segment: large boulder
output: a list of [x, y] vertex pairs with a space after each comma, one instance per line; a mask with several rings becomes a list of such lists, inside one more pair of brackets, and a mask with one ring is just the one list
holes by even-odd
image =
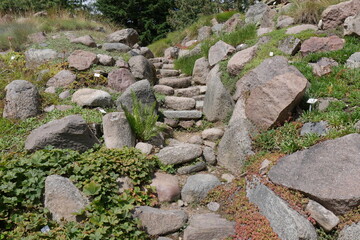
[[360, 12], [360, 5], [358, 0], [352, 0], [350, 1], [342, 2], [338, 4], [329, 6], [329, 7], [324, 10], [322, 14], [322, 29], [326, 30], [328, 29], [335, 28], [339, 26], [344, 23], [345, 19], [350, 16], [354, 16]]
[[126, 28], [128, 29], [123, 29], [110, 34], [110, 35], [107, 36], [107, 41], [111, 43], [122, 43], [127, 45], [131, 47], [136, 44], [139, 40], [139, 36], [136, 30], [131, 28]]
[[3, 114], [3, 118], [20, 119], [25, 119], [29, 117], [34, 117], [40, 113], [39, 109], [40, 105], [39, 97], [40, 98], [37, 88], [31, 83], [27, 81], [23, 80], [14, 80], [9, 84], [5, 87], [6, 93], [5, 100], [5, 104]]
[[360, 139], [360, 134], [352, 134], [332, 140], [325, 141], [307, 149], [292, 154], [281, 159], [270, 171], [268, 175], [272, 182], [285, 186], [289, 188], [298, 190], [302, 192], [323, 205], [323, 206], [337, 214], [342, 214], [360, 204], [360, 169], [359, 165]]
[[143, 56], [142, 55], [138, 55], [131, 58], [130, 59], [128, 63], [129, 63], [130, 67], [132, 73], [135, 78], [140, 80], [145, 79], [149, 80], [149, 82], [153, 85], [155, 84], [157, 80], [156, 75], [156, 70], [153, 64]]
[[231, 75], [235, 75], [239, 74], [246, 64], [250, 62], [255, 56], [257, 50], [257, 46], [253, 46], [238, 52], [231, 57], [229, 61], [227, 66], [227, 70]]
[[127, 45], [122, 43], [105, 43], [102, 45], [102, 49], [106, 51], [113, 52], [126, 53], [132, 49]]
[[255, 179], [248, 183], [246, 188], [247, 196], [250, 202], [255, 204], [259, 209], [261, 214], [265, 216], [269, 221], [272, 228], [278, 235], [280, 239], [293, 240], [297, 240], [301, 239], [306, 240], [317, 240], [317, 235], [315, 229], [312, 225], [307, 219], [291, 208], [290, 208], [286, 202], [279, 197], [272, 191], [264, 185], [260, 183], [258, 179]]
[[344, 35], [351, 35], [360, 36], [360, 14], [357, 14], [359, 15], [349, 17], [345, 20], [344, 25]]
[[68, 86], [76, 80], [76, 75], [70, 71], [68, 70], [61, 70], [61, 71], [56, 74], [56, 75], [49, 79], [46, 85], [48, 87], [66, 87]]
[[185, 229], [184, 234], [184, 240], [221, 240], [234, 235], [235, 233], [235, 222], [231, 222], [223, 218], [216, 214], [212, 213], [208, 213], [204, 214], [198, 214], [191, 217], [189, 222], [189, 226]]
[[210, 190], [220, 185], [221, 183], [216, 176], [209, 174], [198, 174], [190, 176], [189, 176], [181, 192], [181, 196], [182, 200], [188, 203], [198, 202], [204, 199], [207, 195]]
[[33, 130], [27, 138], [25, 144], [25, 149], [28, 150], [33, 151], [38, 149], [42, 149], [48, 146], [52, 146], [56, 148], [65, 149], [70, 149], [77, 150], [83, 152], [91, 148], [94, 144], [98, 144], [99, 141], [84, 120], [80, 115], [71, 115], [61, 119], [52, 121], [37, 128]]
[[192, 75], [192, 79], [196, 84], [200, 84], [205, 85], [207, 76], [210, 71], [210, 66], [208, 60], [204, 57], [197, 59], [195, 62]]
[[120, 112], [107, 113], [103, 118], [103, 123], [104, 139], [106, 147], [111, 149], [116, 148], [120, 149], [126, 146], [129, 147], [134, 147], [135, 145], [136, 138], [124, 113]]
[[303, 97], [308, 83], [307, 79], [303, 77], [300, 77], [293, 73], [287, 73], [275, 77], [265, 84], [251, 90], [250, 95], [247, 100], [245, 108], [247, 117], [258, 127], [261, 129], [267, 129], [276, 125], [284, 123], [292, 114], [293, 109], [299, 104]]
[[162, 149], [156, 154], [160, 161], [161, 162], [166, 165], [173, 165], [185, 163], [194, 160], [202, 155], [202, 149], [200, 145], [183, 143], [178, 145], [173, 146], [169, 146]]
[[221, 40], [214, 45], [210, 48], [208, 57], [210, 66], [213, 66], [226, 58], [227, 58], [227, 56], [235, 52], [235, 48]]
[[341, 230], [339, 235], [338, 240], [360, 240], [360, 222], [356, 223], [351, 224], [353, 225], [347, 226], [342, 230]]
[[207, 91], [205, 95], [204, 104], [203, 110], [204, 114], [209, 121], [213, 121], [224, 120], [233, 109], [234, 107], [234, 102], [230, 94], [224, 86], [221, 81], [221, 74], [219, 65], [216, 65], [210, 72], [207, 77]]
[[72, 102], [74, 102], [78, 105], [82, 107], [108, 107], [112, 106], [112, 100], [111, 95], [107, 92], [100, 90], [87, 88], [83, 88], [78, 90], [72, 95]]
[[121, 92], [125, 91], [128, 87], [136, 82], [136, 81], [132, 73], [128, 69], [124, 68], [120, 68], [118, 69], [112, 70], [108, 75], [108, 86], [112, 89]]
[[311, 53], [322, 52], [334, 51], [339, 50], [343, 48], [345, 43], [345, 40], [340, 38], [337, 36], [331, 36], [329, 37], [312, 37], [309, 39], [304, 41], [302, 45], [301, 46], [300, 52], [301, 52], [303, 56], [305, 56]]
[[132, 93], [134, 92], [137, 98], [142, 104], [147, 104], [145, 105], [152, 106], [153, 104], [157, 104], [155, 95], [153, 89], [152, 89], [148, 80], [141, 80], [129, 86], [125, 91], [116, 101], [117, 110], [122, 111], [123, 111], [122, 107], [121, 105], [125, 106], [129, 111], [131, 111], [133, 107]]
[[176, 176], [175, 176], [168, 174], [158, 172], [154, 174], [156, 175], [152, 181], [151, 186], [155, 187], [158, 198], [160, 202], [171, 202], [177, 200], [180, 196], [181, 188], [180, 190], [179, 182]]
[[69, 67], [70, 67], [74, 68], [80, 71], [89, 69], [93, 64], [97, 64], [98, 62], [98, 60], [97, 55], [91, 52], [80, 50], [76, 50], [68, 57]]
[[45, 207], [50, 211], [53, 220], [60, 222], [63, 220], [68, 221], [81, 221], [82, 216], [78, 216], [73, 213], [79, 212], [87, 206], [90, 202], [70, 180], [61, 176], [57, 175], [51, 175], [46, 177], [45, 184], [45, 197], [44, 203]]
[[204, 26], [198, 29], [198, 35], [197, 39], [198, 41], [202, 41], [210, 37], [212, 33], [212, 30], [210, 26]]
[[26, 63], [26, 67], [30, 68], [34, 68], [39, 66], [43, 64], [58, 58], [58, 54], [55, 50], [49, 49], [30, 49], [25, 52]]
[[274, 23], [273, 19], [276, 13], [275, 11], [270, 8], [267, 4], [263, 3], [258, 3], [249, 7], [248, 11], [246, 13], [245, 23], [250, 24], [255, 24], [259, 25], [264, 28], [270, 28], [274, 27], [275, 23]]
[[234, 95], [234, 99], [237, 99], [245, 93], [252, 90], [254, 88], [262, 85], [273, 79], [275, 77], [287, 73], [294, 73], [298, 76], [303, 77], [300, 71], [295, 67], [288, 64], [287, 58], [280, 56], [276, 56], [271, 58], [266, 59], [258, 66], [249, 72], [239, 80], [236, 84], [236, 92]]
[[97, 45], [95, 41], [92, 36], [88, 35], [84, 35], [86, 36], [80, 36], [82, 37], [75, 38], [70, 41], [72, 43], [77, 43], [90, 47], [97, 47]]
[[141, 223], [145, 230], [149, 235], [164, 235], [170, 233], [175, 232], [184, 226], [188, 218], [186, 213], [182, 210], [163, 210], [150, 207], [146, 206], [140, 206], [135, 211], [135, 216], [140, 219]]

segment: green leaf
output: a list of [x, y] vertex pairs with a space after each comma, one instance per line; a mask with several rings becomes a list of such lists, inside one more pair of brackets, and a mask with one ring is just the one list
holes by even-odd
[[100, 184], [96, 183], [94, 181], [90, 182], [91, 183], [85, 185], [83, 189], [84, 194], [88, 196], [92, 196], [98, 194], [100, 192], [101, 188]]

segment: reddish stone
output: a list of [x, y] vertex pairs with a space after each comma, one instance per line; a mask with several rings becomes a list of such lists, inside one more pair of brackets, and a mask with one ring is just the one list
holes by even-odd
[[312, 37], [304, 42], [301, 47], [300, 52], [305, 56], [311, 53], [320, 52], [334, 51], [339, 50], [343, 48], [345, 43], [345, 40], [340, 38], [337, 36], [331, 36], [329, 37]]

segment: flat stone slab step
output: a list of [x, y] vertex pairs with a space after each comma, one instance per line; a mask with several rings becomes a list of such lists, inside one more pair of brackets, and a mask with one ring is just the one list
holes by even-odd
[[193, 100], [200, 101], [204, 101], [205, 97], [205, 95], [198, 95], [191, 98], [195, 99]]
[[171, 78], [162, 78], [159, 80], [159, 84], [169, 86], [175, 88], [185, 88], [191, 86], [191, 81], [192, 77], [183, 77], [179, 78], [173, 77], [169, 77]]
[[181, 73], [177, 70], [169, 69], [161, 69], [160, 71], [160, 75], [162, 75], [162, 77], [173, 77], [181, 75], [179, 74]]
[[192, 98], [183, 97], [167, 96], [165, 98], [164, 104], [166, 107], [167, 108], [177, 110], [189, 110], [194, 109], [196, 105], [196, 101]]
[[163, 64], [162, 69], [169, 69], [174, 70], [174, 64]]
[[151, 63], [156, 64], [154, 63], [159, 63], [168, 64], [169, 63], [169, 59], [167, 59], [163, 57], [158, 57], [160, 58], [152, 58], [148, 59]]
[[191, 87], [178, 89], [175, 90], [174, 95], [180, 97], [193, 97], [199, 95], [200, 95], [200, 88], [196, 86]]
[[198, 119], [202, 118], [202, 114], [203, 115], [201, 111], [193, 110], [176, 111], [174, 110], [166, 110], [162, 112], [166, 118], [175, 119], [187, 120], [190, 119]]
[[161, 62], [157, 63], [153, 63], [153, 64], [157, 70], [160, 69], [162, 69], [164, 64]]

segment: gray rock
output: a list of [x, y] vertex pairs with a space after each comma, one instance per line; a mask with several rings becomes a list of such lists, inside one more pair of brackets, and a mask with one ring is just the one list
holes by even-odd
[[98, 62], [98, 60], [97, 55], [91, 52], [80, 50], [75, 50], [68, 58], [69, 66], [70, 68], [74, 68], [80, 71], [89, 69], [93, 64], [97, 64]]
[[242, 19], [240, 14], [238, 13], [236, 13], [224, 23], [223, 30], [226, 33], [230, 33], [236, 31], [240, 26], [244, 25], [244, 21]]
[[318, 111], [324, 111], [329, 107], [332, 102], [340, 101], [338, 99], [334, 98], [320, 98], [318, 100], [318, 104], [314, 106], [316, 106]]
[[204, 147], [203, 152], [203, 156], [207, 164], [211, 165], [215, 165], [216, 163], [216, 157], [214, 149], [210, 147]]
[[164, 58], [169, 59], [177, 59], [179, 54], [180, 49], [176, 47], [170, 47], [166, 49], [165, 48], [164, 54]]
[[206, 169], [206, 163], [204, 162], [199, 162], [192, 165], [180, 167], [177, 171], [178, 174], [183, 175], [187, 175], [198, 172], [202, 171]]
[[280, 42], [278, 48], [284, 53], [293, 56], [300, 50], [301, 46], [301, 40], [292, 36], [287, 37], [287, 38]]
[[106, 51], [113, 52], [127, 53], [127, 52], [131, 50], [132, 49], [128, 46], [122, 43], [105, 43], [102, 45], [102, 49]]
[[317, 223], [326, 231], [331, 231], [340, 221], [338, 217], [335, 214], [328, 210], [318, 203], [314, 201], [310, 200], [308, 204], [307, 203], [306, 211], [310, 213], [310, 217], [311, 217], [316, 220]]
[[106, 147], [111, 149], [116, 148], [120, 149], [126, 146], [129, 147], [134, 147], [136, 138], [126, 118], [124, 113], [119, 112], [107, 113], [103, 118], [103, 123], [104, 139]]
[[352, 0], [343, 2], [340, 3], [335, 5], [331, 5], [326, 8], [323, 12], [321, 16], [322, 18], [322, 24], [321, 28], [325, 30], [338, 27], [344, 23], [345, 19], [349, 17], [349, 16], [353, 16], [359, 13], [360, 11], [360, 6], [358, 0]]
[[99, 61], [99, 64], [106, 66], [114, 66], [115, 62], [115, 59], [112, 57], [108, 55], [104, 54], [98, 54], [97, 57]]
[[51, 175], [46, 177], [45, 184], [45, 199], [44, 203], [45, 207], [50, 211], [53, 220], [60, 222], [63, 220], [68, 221], [81, 221], [81, 216], [73, 215], [83, 209], [88, 205], [89, 205], [89, 201], [69, 179], [58, 175]]
[[51, 86], [53, 87], [48, 87], [43, 91], [46, 93], [55, 94], [56, 92], [56, 87], [55, 87]]
[[83, 152], [91, 148], [94, 144], [98, 144], [99, 140], [97, 139], [84, 120], [80, 115], [71, 115], [61, 119], [52, 121], [37, 128], [33, 130], [27, 138], [25, 144], [25, 149], [32, 151], [45, 148], [47, 146], [52, 146], [56, 148], [65, 149], [70, 149], [77, 150]]
[[169, 78], [162, 78], [159, 80], [159, 84], [169, 86], [175, 88], [185, 88], [190, 86], [191, 84], [191, 77], [178, 77], [176, 78], [173, 77]]
[[179, 75], [181, 73], [177, 70], [171, 69], [160, 69], [159, 72], [162, 77], [175, 77]]
[[216, 214], [212, 213], [205, 214], [200, 214], [192, 216], [189, 222], [189, 226], [185, 229], [184, 234], [184, 240], [221, 240], [231, 236], [235, 234], [235, 222], [231, 222], [223, 218]]
[[297, 152], [283, 158], [271, 169], [268, 175], [273, 182], [302, 192], [336, 214], [342, 214], [360, 204], [360, 190], [359, 186], [360, 180], [360, 169], [358, 163], [360, 148], [359, 142], [360, 140], [360, 134], [352, 134], [332, 140], [329, 140], [318, 144], [308, 149]]
[[190, 203], [194, 202], [198, 202], [205, 198], [210, 190], [220, 185], [221, 183], [218, 179], [218, 178], [213, 175], [209, 174], [197, 174], [195, 175], [189, 176], [181, 192], [181, 197], [184, 202]]
[[192, 87], [184, 88], [180, 89], [176, 89], [174, 92], [175, 96], [180, 97], [192, 97], [200, 95], [200, 88], [196, 86]]
[[194, 135], [190, 137], [189, 138], [187, 141], [187, 143], [194, 144], [202, 145], [203, 144], [203, 140], [202, 140], [201, 136], [197, 135]]
[[355, 129], [360, 130], [360, 119], [354, 126]]
[[141, 47], [140, 50], [140, 54], [144, 56], [144, 57], [148, 59], [153, 58], [154, 58], [154, 55], [152, 51], [147, 47]]
[[156, 155], [163, 164], [168, 165], [174, 164], [179, 164], [189, 162], [201, 156], [202, 154], [202, 150], [200, 145], [190, 144], [185, 143], [181, 144], [169, 147], [166, 147], [160, 150], [158, 154], [156, 154]]
[[328, 130], [328, 125], [327, 121], [321, 121], [319, 122], [311, 122], [305, 123], [301, 129], [300, 134], [302, 136], [306, 135], [307, 134], [316, 134], [321, 136], [325, 136], [327, 134]]
[[211, 128], [209, 129], [205, 129], [201, 134], [203, 139], [206, 140], [215, 141], [219, 139], [223, 136], [224, 132], [225, 131], [219, 128]]
[[59, 94], [59, 98], [61, 99], [65, 99], [71, 96], [71, 94], [69, 90], [66, 90], [64, 91]]
[[217, 65], [209, 72], [207, 79], [207, 91], [205, 95], [204, 104], [203, 110], [204, 114], [209, 121], [219, 121], [224, 120], [233, 109], [234, 107], [234, 102], [230, 94], [224, 86], [221, 81], [221, 74], [219, 65]]
[[249, 47], [247, 44], [241, 43], [243, 44], [238, 44], [240, 45], [236, 46], [236, 51], [238, 51], [236, 52], [241, 51]]
[[36, 80], [37, 82], [44, 81], [46, 77], [47, 77], [50, 72], [50, 70], [48, 69], [43, 69], [45, 70], [41, 70], [37, 75]]
[[257, 36], [259, 37], [264, 35], [273, 31], [273, 29], [271, 28], [259, 28], [257, 31]]
[[120, 57], [119, 58], [115, 63], [115, 66], [121, 68], [131, 69], [130, 68], [130, 67], [128, 63], [123, 59]]
[[219, 210], [220, 206], [220, 204], [216, 202], [211, 202], [207, 204], [207, 208], [211, 211], [215, 212]]
[[156, 99], [153, 91], [148, 80], [142, 80], [135, 83], [128, 87], [122, 95], [116, 100], [116, 104], [117, 108], [119, 111], [123, 111], [121, 105], [124, 105], [130, 112], [132, 109], [133, 105], [132, 96], [132, 92], [134, 92], [138, 100], [143, 104], [145, 104], [151, 106], [158, 103], [156, 103]]
[[130, 57], [129, 63], [131, 71], [133, 75], [136, 79], [146, 79], [153, 85], [155, 84], [157, 80], [156, 75], [156, 71], [154, 65], [150, 62], [143, 56], [139, 55], [140, 56], [135, 56], [131, 58]]
[[92, 36], [88, 35], [84, 35], [86, 36], [80, 36], [82, 37], [75, 38], [70, 41], [72, 43], [77, 43], [90, 47], [97, 47], [97, 45], [95, 41]]
[[8, 84], [5, 88], [6, 93], [5, 100], [5, 104], [3, 114], [3, 118], [18, 119], [25, 119], [29, 117], [34, 117], [40, 113], [39, 109], [40, 105], [39, 97], [40, 98], [37, 88], [31, 83], [27, 81], [23, 80], [15, 80]]
[[226, 58], [231, 54], [235, 52], [235, 48], [221, 40], [214, 45], [210, 48], [208, 57], [210, 66], [214, 66], [215, 65]]
[[259, 182], [257, 179], [252, 182], [248, 182], [246, 192], [247, 192], [247, 196], [250, 202], [255, 204], [260, 210], [260, 213], [266, 217], [269, 221], [272, 228], [278, 235], [280, 239], [293, 240], [303, 239], [306, 240], [317, 240], [317, 235], [315, 229], [309, 221], [287, 205], [287, 203], [279, 197], [267, 187]]
[[112, 89], [121, 92], [125, 91], [128, 87], [135, 83], [136, 81], [132, 73], [128, 69], [124, 68], [118, 68], [120, 69], [115, 69], [111, 71], [108, 75], [108, 86]]
[[360, 36], [360, 14], [358, 14], [354, 16], [347, 17], [344, 23], [344, 35], [349, 35]]
[[46, 107], [44, 108], [44, 112], [50, 112], [56, 110], [62, 111], [66, 111], [71, 109], [74, 107], [70, 105], [50, 105], [52, 106]]
[[134, 188], [134, 186], [133, 182], [129, 177], [125, 176], [126, 177], [121, 177], [117, 179], [116, 180], [116, 184], [117, 184], [119, 188], [119, 192], [120, 194], [125, 192], [125, 190], [128, 190]]
[[152, 145], [148, 143], [142, 142], [138, 142], [135, 147], [135, 148], [139, 149], [142, 153], [147, 155], [151, 153], [153, 149], [153, 145]]
[[256, 44], [255, 46], [248, 48], [238, 52], [231, 57], [229, 61], [227, 66], [227, 70], [230, 74], [235, 75], [237, 75], [244, 67], [247, 63], [248, 63], [255, 57], [257, 49], [257, 48]]
[[126, 28], [128, 29], [123, 29], [110, 34], [110, 35], [107, 36], [107, 41], [111, 43], [123, 43], [131, 47], [136, 44], [139, 40], [139, 36], [136, 30], [135, 30], [131, 28]]
[[279, 29], [288, 27], [294, 24], [294, 18], [284, 15], [280, 16], [279, 15], [279, 19], [278, 17], [276, 27], [279, 28]]
[[357, 53], [352, 54], [349, 58], [346, 63], [346, 66], [350, 68], [360, 68], [360, 52], [355, 52]]
[[195, 110], [177, 111], [170, 110], [166, 110], [162, 112], [166, 118], [175, 119], [184, 119], [182, 120], [189, 119], [200, 119], [202, 116], [202, 112], [200, 111]]
[[141, 223], [145, 230], [149, 235], [164, 235], [170, 233], [175, 232], [184, 226], [188, 219], [187, 215], [184, 211], [180, 210], [163, 210], [150, 207], [146, 206], [141, 206], [136, 209], [135, 216], [140, 219]]
[[38, 32], [28, 35], [28, 40], [33, 43], [44, 43], [47, 39], [46, 34], [43, 32]]
[[111, 95], [105, 91], [94, 89], [87, 88], [83, 88], [78, 90], [72, 95], [72, 97], [71, 101], [76, 103], [78, 105], [84, 107], [108, 107], [112, 106], [112, 102]]
[[58, 53], [55, 51], [51, 49], [30, 49], [25, 52], [26, 63], [26, 67], [29, 68], [35, 68], [43, 64], [51, 61], [57, 58], [58, 58]]
[[198, 29], [198, 35], [197, 39], [198, 41], [202, 41], [210, 37], [212, 33], [212, 31], [211, 27], [207, 26], [204, 26]]
[[317, 31], [318, 27], [316, 25], [308, 24], [301, 24], [303, 25], [298, 25], [287, 29], [286, 32], [286, 34], [297, 34], [304, 31], [310, 30]]
[[172, 87], [164, 85], [155, 85], [153, 88], [155, 93], [157, 93], [165, 95], [173, 95], [174, 93], [174, 89]]
[[257, 3], [249, 7], [248, 11], [246, 13], [245, 23], [249, 24], [253, 23], [254, 24], [260, 25], [262, 27], [269, 27], [271, 28], [275, 26], [273, 19], [276, 13], [276, 12], [264, 3]]
[[57, 73], [54, 77], [50, 78], [47, 83], [46, 86], [51, 87], [64, 87], [68, 86], [76, 80], [76, 75], [70, 71], [68, 70], [61, 70], [61, 71]]
[[327, 74], [331, 73], [332, 69], [332, 67], [337, 66], [338, 66], [338, 63], [334, 60], [329, 58], [323, 57], [318, 62], [314, 63], [309, 63], [309, 64], [313, 69], [313, 73], [318, 76], [320, 77]]
[[164, 103], [167, 108], [177, 110], [190, 110], [195, 108], [196, 101], [194, 99], [185, 97], [166, 96], [165, 98], [165, 102]]
[[346, 227], [341, 231], [339, 235], [338, 240], [360, 240], [360, 222], [356, 223], [354, 223], [351, 225]]
[[224, 27], [224, 24], [220, 24], [218, 23], [214, 25], [213, 25], [211, 29], [213, 33], [217, 34], [215, 35], [220, 35], [220, 34], [222, 31]]
[[166, 174], [158, 172], [156, 174], [155, 172], [155, 177], [152, 181], [151, 186], [155, 187], [158, 198], [160, 202], [172, 202], [177, 200], [180, 196], [181, 191], [177, 177], [169, 174]]
[[157, 238], [157, 240], [173, 240], [171, 238], [165, 237], [161, 237]]
[[287, 73], [294, 73], [300, 77], [304, 77], [299, 70], [295, 67], [288, 64], [288, 60], [282, 56], [275, 56], [265, 60], [258, 66], [249, 72], [239, 80], [236, 84], [236, 92], [234, 95], [234, 99], [237, 99], [245, 93], [252, 90], [254, 88], [262, 85], [273, 79], [275, 77]]

